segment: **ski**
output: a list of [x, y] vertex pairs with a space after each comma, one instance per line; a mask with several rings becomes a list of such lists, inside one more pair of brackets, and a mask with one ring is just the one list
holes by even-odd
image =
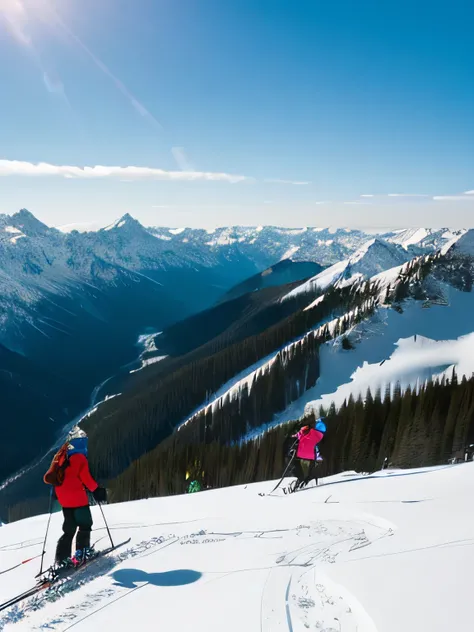
[[76, 567], [72, 567], [61, 569], [57, 571], [51, 567], [43, 572], [42, 575], [50, 575], [50, 581], [55, 582], [68, 576], [68, 575], [77, 573], [82, 569], [88, 566], [93, 562], [98, 559], [129, 543], [131, 538], [128, 539], [118, 544], [99, 551], [92, 557]]
[[[283, 492], [284, 496], [312, 489], [319, 487], [319, 481], [316, 479], [312, 479], [315, 480], [315, 485], [311, 486], [307, 485], [302, 487], [294, 488], [294, 482], [289, 483], [287, 487], [279, 487]], [[267, 493], [259, 492], [258, 495], [262, 497], [277, 497], [282, 498], [283, 496], [279, 496], [271, 492]]]
[[[102, 557], [129, 543], [131, 538], [120, 543], [97, 552], [97, 554], [77, 567], [73, 567], [57, 571], [51, 567], [42, 573], [43, 578], [39, 580], [35, 586], [3, 603], [0, 606], [0, 611], [4, 610], [53, 586], [62, 579], [69, 579], [86, 568], [92, 563]], [[49, 573], [50, 577], [46, 577]]]
[[22, 601], [23, 600], [33, 596], [45, 589], [49, 587], [50, 583], [45, 580], [39, 584], [34, 587], [7, 601], [0, 605], [0, 611], [4, 610]]

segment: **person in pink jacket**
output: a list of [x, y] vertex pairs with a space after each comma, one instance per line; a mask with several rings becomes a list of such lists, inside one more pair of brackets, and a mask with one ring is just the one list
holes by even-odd
[[322, 461], [318, 446], [323, 438], [326, 431], [326, 426], [323, 419], [319, 418], [316, 422], [314, 427], [307, 425], [303, 426], [297, 434], [292, 436], [297, 439], [295, 471], [297, 478], [293, 490], [306, 486], [311, 480], [316, 479], [315, 470], [316, 463]]

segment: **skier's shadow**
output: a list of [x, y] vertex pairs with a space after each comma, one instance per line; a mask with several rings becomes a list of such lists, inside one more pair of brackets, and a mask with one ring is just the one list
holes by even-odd
[[145, 571], [137, 569], [120, 569], [111, 574], [115, 581], [114, 585], [126, 588], [136, 588], [137, 584], [148, 583], [156, 586], [169, 587], [185, 585], [193, 583], [197, 581], [202, 577], [202, 573], [194, 570], [186, 569], [181, 569], [158, 573], [148, 573]]

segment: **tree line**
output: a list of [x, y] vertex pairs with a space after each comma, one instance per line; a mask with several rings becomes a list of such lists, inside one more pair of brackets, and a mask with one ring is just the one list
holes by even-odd
[[333, 403], [330, 408], [311, 412], [301, 420], [289, 422], [267, 431], [254, 439], [246, 441], [234, 441], [210, 434], [205, 438], [195, 433], [186, 435], [181, 432], [175, 434], [149, 453], [136, 461], [110, 484], [112, 501], [122, 501], [182, 493], [186, 487], [186, 474], [203, 481], [206, 486], [221, 487], [277, 479], [283, 472], [292, 435], [300, 425], [314, 422], [317, 416], [325, 415], [328, 431], [320, 446], [324, 459], [318, 470], [319, 476], [326, 476], [349, 470], [371, 473], [388, 465], [399, 468], [438, 465], [446, 462], [456, 452], [474, 440], [474, 378], [458, 380], [454, 371], [450, 379], [430, 381], [417, 388], [408, 388], [403, 392], [398, 383], [391, 392], [389, 388], [383, 393], [367, 391], [364, 397], [348, 398], [338, 410]]

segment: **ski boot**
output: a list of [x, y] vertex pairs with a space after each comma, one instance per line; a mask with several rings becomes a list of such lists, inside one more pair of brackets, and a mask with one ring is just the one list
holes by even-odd
[[96, 550], [92, 547], [87, 547], [83, 549], [78, 549], [75, 553], [72, 559], [75, 567], [80, 566], [87, 562], [97, 555]]
[[63, 572], [74, 569], [76, 565], [72, 557], [68, 557], [61, 560], [56, 560], [53, 566], [49, 569], [48, 574], [48, 580], [55, 580], [57, 576]]

